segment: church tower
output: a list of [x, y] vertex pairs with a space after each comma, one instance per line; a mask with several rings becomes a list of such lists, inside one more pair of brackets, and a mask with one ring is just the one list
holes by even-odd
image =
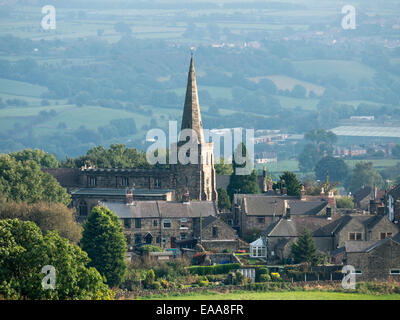
[[216, 178], [214, 166], [213, 143], [206, 142], [204, 136], [198, 94], [193, 54], [190, 63], [187, 85], [185, 101], [182, 119], [180, 141], [177, 146], [178, 153], [183, 148], [187, 148], [185, 137], [183, 130], [187, 129], [191, 130], [192, 145], [198, 146], [196, 155], [197, 159], [194, 163], [183, 164], [178, 160], [178, 164], [173, 165], [174, 172], [178, 197], [184, 194], [188, 189], [190, 199], [204, 200], [209, 201], [217, 201], [216, 182]]

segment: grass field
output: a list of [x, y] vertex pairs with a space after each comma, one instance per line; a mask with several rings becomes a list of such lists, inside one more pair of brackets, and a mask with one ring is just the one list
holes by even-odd
[[167, 296], [162, 296], [142, 297], [141, 300], [400, 300], [400, 294], [382, 295], [363, 294], [357, 293], [333, 292], [310, 291], [278, 292], [261, 292], [240, 291], [236, 292], [224, 293], [211, 292], [200, 294], [191, 294], [175, 296], [171, 295]]
[[336, 75], [345, 80], [350, 84], [358, 85], [359, 81], [363, 79], [367, 79], [371, 80], [375, 73], [373, 69], [356, 61], [334, 60], [308, 60], [306, 61], [296, 61], [292, 62], [295, 68], [304, 74], [308, 75], [317, 74]]

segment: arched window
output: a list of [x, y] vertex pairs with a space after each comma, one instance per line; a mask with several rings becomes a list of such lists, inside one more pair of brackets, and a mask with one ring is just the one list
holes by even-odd
[[88, 214], [88, 207], [86, 202], [82, 200], [79, 204], [79, 215], [82, 216], [87, 216]]

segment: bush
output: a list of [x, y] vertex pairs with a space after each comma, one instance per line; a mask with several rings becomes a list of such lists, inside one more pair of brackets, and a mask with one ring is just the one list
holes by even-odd
[[162, 288], [162, 286], [160, 282], [158, 281], [154, 281], [150, 286], [150, 288], [154, 290], [158, 290]]
[[262, 282], [266, 282], [271, 281], [271, 276], [268, 274], [261, 274], [259, 278], [259, 281]]
[[337, 208], [344, 208], [353, 209], [354, 207], [354, 203], [352, 199], [348, 197], [339, 197], [341, 198], [336, 198], [336, 204]]
[[[155, 278], [155, 274], [153, 270], [154, 269], [149, 269], [147, 273], [143, 283], [146, 289], [147, 288], [151, 288], [153, 283], [154, 283]], [[161, 287], [161, 284], [160, 285]]]
[[278, 272], [272, 272], [271, 274], [271, 278], [273, 281], [277, 281], [281, 280], [280, 275]]
[[204, 275], [213, 274], [225, 274], [233, 270], [236, 270], [240, 268], [240, 264], [238, 263], [233, 263], [229, 264], [223, 264], [212, 266], [192, 266], [188, 268], [190, 274]]
[[258, 282], [263, 281], [262, 279], [261, 281], [261, 276], [264, 275], [269, 275], [269, 271], [268, 268], [264, 267], [260, 267], [262, 268], [257, 269], [256, 273], [256, 277], [255, 281]]
[[153, 252], [162, 252], [164, 251], [163, 248], [153, 245], [144, 245], [137, 249], [142, 253]]

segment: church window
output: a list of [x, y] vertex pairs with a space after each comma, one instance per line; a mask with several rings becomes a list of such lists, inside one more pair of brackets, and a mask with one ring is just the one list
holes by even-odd
[[97, 178], [94, 176], [89, 176], [88, 179], [88, 183], [89, 187], [95, 187], [97, 184]]
[[129, 178], [127, 177], [121, 177], [121, 185], [124, 186], [129, 186]]
[[79, 215], [82, 216], [87, 216], [88, 214], [88, 210], [87, 203], [85, 201], [81, 201], [79, 205]]
[[156, 188], [160, 188], [161, 186], [160, 179], [159, 178], [155, 178], [154, 183], [154, 187]]

